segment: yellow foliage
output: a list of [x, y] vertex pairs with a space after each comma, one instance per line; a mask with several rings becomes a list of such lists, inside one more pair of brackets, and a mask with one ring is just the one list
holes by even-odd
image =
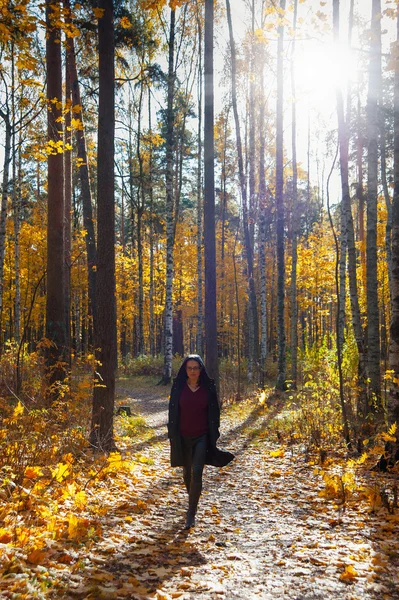
[[353, 566], [354, 565], [349, 565], [345, 567], [345, 571], [340, 575], [339, 579], [342, 581], [347, 582], [351, 582], [357, 578], [358, 574]]
[[283, 457], [285, 454], [285, 452], [283, 448], [280, 449], [275, 451], [270, 451], [270, 456], [273, 457], [277, 458], [278, 457]]
[[128, 29], [133, 26], [129, 19], [125, 16], [119, 20], [119, 25], [124, 29]]
[[67, 521], [68, 525], [68, 539], [79, 539], [85, 537], [87, 534], [90, 524], [89, 520], [85, 518], [80, 518], [73, 514], [70, 514]]
[[70, 465], [67, 463], [58, 463], [56, 467], [51, 470], [53, 478], [57, 480], [58, 482], [62, 482], [70, 473]]
[[77, 507], [81, 510], [82, 510], [86, 507], [87, 503], [87, 495], [85, 491], [81, 490], [75, 495], [74, 500], [75, 503]]
[[24, 412], [24, 408], [20, 401], [18, 401], [18, 403], [13, 412], [13, 418], [15, 419], [22, 415]]
[[36, 467], [27, 466], [24, 474], [25, 478], [33, 480], [43, 475], [43, 472], [41, 467], [35, 466]]

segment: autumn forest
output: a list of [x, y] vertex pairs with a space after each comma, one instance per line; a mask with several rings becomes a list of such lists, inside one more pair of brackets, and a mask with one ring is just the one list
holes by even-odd
[[[38, 573], [12, 584], [26, 593], [5, 598], [44, 597], [53, 585], [63, 599], [68, 581], [39, 568], [83, 569], [79, 552], [100, 547], [105, 526], [101, 503], [121, 501], [115, 511], [129, 509], [125, 524], [130, 544], [150, 513], [148, 526], [158, 523], [154, 507], [165, 500], [145, 487], [150, 478], [160, 477], [162, 417], [170, 387], [184, 355], [201, 354], [218, 390], [231, 442], [238, 457], [254, 439], [262, 450], [247, 455], [254, 473], [231, 466], [236, 498], [242, 493], [237, 472], [256, 490], [255, 473], [260, 472], [284, 495], [283, 468], [293, 487], [307, 484], [302, 472], [291, 480], [294, 453], [318, 468], [324, 500], [343, 510], [356, 498], [392, 515], [398, 507], [397, 478], [399, 399], [399, 10], [397, 0], [38, 0], [0, 0], [0, 546], [13, 551], [0, 564], [1, 574], [12, 578], [26, 568]], [[154, 591], [167, 570], [168, 541], [161, 537], [156, 554], [161, 570], [144, 584], [139, 565], [128, 580], [111, 568], [105, 576], [115, 595], [87, 591], [80, 579], [81, 598], [137, 598], [170, 598], [165, 591]], [[347, 564], [338, 585], [357, 584], [360, 571]], [[375, 468], [384, 480], [359, 485]], [[202, 564], [192, 546], [183, 547], [195, 564]], [[209, 507], [209, 519], [219, 518], [220, 507]], [[172, 587], [175, 562], [171, 560], [167, 578]], [[240, 529], [232, 526], [231, 535], [239, 541]], [[173, 519], [169, 499], [163, 510]], [[255, 501], [264, 508], [262, 490]], [[278, 470], [269, 461], [282, 462]]]
[[[105, 400], [112, 413], [116, 367], [126, 372], [140, 361], [167, 383], [172, 379], [172, 356], [195, 352], [205, 355], [212, 376], [230, 381], [229, 393], [239, 397], [249, 383], [259, 387], [272, 378], [280, 391], [304, 385], [311, 360], [327, 361], [336, 374], [346, 441], [368, 424], [396, 420], [396, 376], [399, 366], [396, 332], [395, 114], [396, 89], [395, 2], [371, 2], [369, 13], [355, 2], [263, 2], [215, 3], [215, 7], [199, 2], [142, 2], [107, 3], [3, 2], [1, 8], [1, 85], [2, 189], [0, 235], [0, 345], [5, 383], [18, 397], [31, 378], [29, 364], [42, 360], [47, 402], [54, 400], [73, 367], [91, 360], [99, 385], [94, 387], [93, 416]], [[302, 77], [309, 78], [298, 53], [313, 37], [333, 50], [325, 59], [343, 54], [343, 62], [355, 59], [357, 72], [335, 77], [336, 65], [323, 67], [334, 83], [333, 113], [322, 113], [322, 106], [309, 104], [305, 117], [301, 103]], [[314, 76], [322, 87], [327, 80], [315, 66]]]

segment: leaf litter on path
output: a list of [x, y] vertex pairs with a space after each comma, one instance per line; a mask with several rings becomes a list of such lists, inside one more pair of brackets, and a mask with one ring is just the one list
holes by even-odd
[[399, 517], [383, 511], [372, 513], [366, 505], [348, 505], [343, 513], [325, 493], [325, 486], [318, 469], [306, 462], [299, 446], [286, 450], [267, 436], [253, 436], [267, 419], [267, 412], [258, 410], [251, 401], [223, 412], [221, 445], [236, 453], [236, 459], [224, 469], [205, 468], [203, 491], [194, 530], [183, 531], [187, 501], [180, 470], [169, 468], [169, 445], [162, 426], [166, 421], [167, 400], [155, 389], [152, 402], [148, 402], [148, 389], [141, 405], [139, 392], [135, 389], [133, 406], [151, 421], [150, 406], [157, 410], [157, 425], [153, 436], [137, 450], [135, 442], [122, 437], [118, 442], [122, 455], [86, 489], [87, 497], [75, 515], [59, 501], [59, 518], [65, 522], [64, 535], [50, 534], [46, 525], [29, 531], [43, 542], [28, 553], [23, 546], [15, 547], [4, 532], [0, 546], [2, 552], [0, 590], [2, 598], [124, 599], [187, 600], [223, 599], [228, 600], [282, 599], [307, 600], [379, 600], [399, 598]]

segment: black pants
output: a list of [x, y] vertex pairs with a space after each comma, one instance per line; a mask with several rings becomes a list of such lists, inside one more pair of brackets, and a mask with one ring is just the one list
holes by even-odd
[[183, 472], [184, 480], [189, 497], [189, 510], [195, 513], [202, 490], [202, 475], [205, 463], [207, 444], [207, 434], [196, 437], [188, 437], [182, 436], [183, 463], [184, 461]]

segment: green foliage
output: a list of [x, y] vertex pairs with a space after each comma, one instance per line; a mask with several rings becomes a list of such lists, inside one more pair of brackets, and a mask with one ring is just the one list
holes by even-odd
[[151, 433], [151, 429], [146, 423], [145, 419], [139, 415], [135, 415], [129, 416], [122, 412], [119, 419], [119, 423], [122, 431], [122, 435], [132, 438], [133, 440], [137, 440], [137, 438], [144, 439], [152, 435]]
[[[161, 378], [163, 374], [164, 364], [164, 359], [163, 355], [152, 356], [150, 355], [139, 355], [133, 358], [130, 354], [121, 362], [120, 371], [124, 376], [152, 376]], [[175, 376], [182, 362], [182, 357], [176, 355], [173, 357], [172, 368], [172, 376]]]
[[303, 441], [307, 446], [322, 448], [334, 446], [342, 440], [342, 419], [339, 395], [339, 386], [336, 361], [336, 351], [328, 346], [326, 338], [321, 346], [305, 347], [301, 357], [303, 377], [303, 387], [297, 392], [290, 395], [284, 410], [274, 422], [277, 430], [291, 438], [297, 438]]

